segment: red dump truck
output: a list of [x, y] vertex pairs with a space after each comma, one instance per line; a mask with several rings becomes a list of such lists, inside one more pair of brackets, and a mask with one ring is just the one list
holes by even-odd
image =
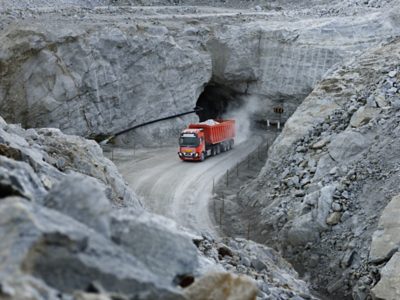
[[190, 124], [187, 129], [184, 129], [180, 135], [179, 142], [179, 146], [180, 146], [178, 154], [181, 160], [188, 161], [203, 161], [206, 157], [213, 156], [225, 151], [232, 149], [236, 132], [234, 120], [208, 120], [202, 123]]

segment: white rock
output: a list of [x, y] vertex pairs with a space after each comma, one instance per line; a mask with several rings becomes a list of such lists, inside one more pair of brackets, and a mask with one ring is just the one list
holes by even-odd
[[381, 270], [381, 278], [377, 285], [372, 289], [372, 294], [378, 299], [396, 300], [400, 298], [400, 252], [396, 252], [390, 260]]
[[400, 213], [400, 195], [399, 195], [392, 198], [392, 199], [386, 207], [383, 212], [381, 216], [379, 221], [378, 228], [373, 234], [370, 252], [370, 261], [377, 261], [385, 259], [387, 256], [400, 246], [400, 218], [398, 217]]

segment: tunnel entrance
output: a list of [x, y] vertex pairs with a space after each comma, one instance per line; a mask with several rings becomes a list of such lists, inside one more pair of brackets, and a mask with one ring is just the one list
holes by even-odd
[[210, 82], [205, 88], [200, 96], [197, 101], [196, 106], [202, 108], [202, 110], [198, 111], [197, 114], [201, 122], [205, 121], [209, 119], [217, 119], [221, 118], [229, 111], [235, 110], [240, 108], [243, 104], [243, 94], [239, 93], [228, 87], [214, 82]]

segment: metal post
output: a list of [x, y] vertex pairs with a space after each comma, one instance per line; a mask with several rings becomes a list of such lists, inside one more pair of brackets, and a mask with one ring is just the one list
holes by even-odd
[[217, 218], [216, 203], [216, 199], [217, 198], [213, 197], [213, 202], [214, 210], [214, 214], [215, 218]]
[[224, 194], [222, 194], [222, 211], [224, 214]]
[[213, 177], [212, 186], [212, 194], [216, 193], [215, 192], [215, 180]]
[[230, 185], [229, 184], [229, 170], [227, 170], [226, 173], [226, 186]]

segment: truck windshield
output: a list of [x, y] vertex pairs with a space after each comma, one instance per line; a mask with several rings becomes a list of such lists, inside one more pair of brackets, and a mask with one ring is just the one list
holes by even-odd
[[199, 139], [195, 136], [181, 136], [179, 142], [180, 146], [192, 146], [197, 147], [199, 144]]

